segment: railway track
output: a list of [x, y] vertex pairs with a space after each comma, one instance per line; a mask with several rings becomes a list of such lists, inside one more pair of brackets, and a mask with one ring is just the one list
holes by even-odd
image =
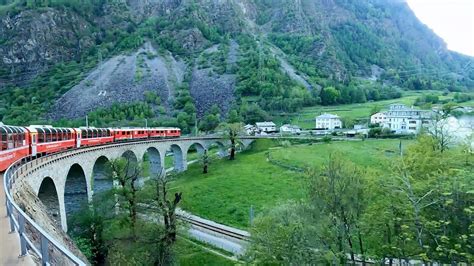
[[180, 214], [177, 215], [179, 219], [188, 223], [195, 227], [196, 227], [210, 231], [219, 235], [221, 235], [234, 239], [247, 242], [249, 241], [249, 235], [237, 232], [233, 230], [227, 229], [221, 226], [210, 224], [212, 223], [206, 223], [194, 218], [184, 215], [179, 215]]

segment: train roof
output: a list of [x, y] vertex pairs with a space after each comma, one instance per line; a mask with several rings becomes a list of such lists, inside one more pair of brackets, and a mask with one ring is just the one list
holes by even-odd
[[112, 130], [112, 128], [103, 128], [87, 127], [80, 127], [76, 129], [85, 130]]
[[50, 126], [34, 125], [32, 125], [26, 128], [31, 132], [38, 133], [72, 133], [75, 131], [71, 128], [57, 128]]
[[157, 130], [170, 129], [177, 130], [178, 128], [178, 130], [181, 128], [171, 127], [154, 127], [142, 128], [126, 127], [123, 127], [119, 128], [112, 128], [110, 129], [119, 130]]
[[12, 126], [10, 126], [2, 124], [0, 126], [0, 133], [26, 133], [27, 131], [24, 127]]

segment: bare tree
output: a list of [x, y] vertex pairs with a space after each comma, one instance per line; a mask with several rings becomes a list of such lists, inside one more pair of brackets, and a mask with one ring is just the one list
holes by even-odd
[[434, 117], [432, 124], [427, 130], [429, 135], [435, 139], [435, 145], [433, 149], [443, 152], [448, 149], [451, 144], [452, 144], [454, 139], [450, 131], [448, 118], [442, 115], [436, 114]]
[[178, 205], [182, 198], [182, 193], [180, 192], [174, 193], [174, 197], [172, 201], [168, 199], [168, 192], [167, 187], [169, 180], [166, 175], [165, 171], [161, 171], [163, 172], [158, 176], [157, 180], [156, 189], [156, 195], [155, 199], [163, 219], [165, 227], [165, 234], [162, 240], [167, 244], [172, 244], [176, 239], [176, 230], [177, 226], [176, 213], [176, 209]]
[[416, 239], [418, 244], [421, 249], [425, 248], [424, 247], [423, 237], [425, 229], [421, 217], [421, 211], [425, 208], [436, 203], [436, 201], [430, 199], [434, 190], [430, 190], [426, 192], [421, 196], [417, 195], [412, 184], [410, 173], [408, 169], [402, 160], [400, 164], [396, 166], [395, 186], [395, 190], [407, 199], [408, 203], [411, 208], [416, 234]]
[[137, 200], [137, 196], [138, 188], [136, 183], [140, 177], [141, 171], [141, 166], [136, 162], [134, 162], [127, 158], [121, 158], [113, 160], [109, 163], [112, 173], [113, 178], [118, 184], [120, 186], [116, 188], [118, 195], [122, 196], [127, 203], [126, 206], [128, 213], [128, 218], [130, 219], [132, 231], [134, 238], [136, 238], [137, 207], [138, 203]]
[[208, 172], [208, 167], [210, 160], [207, 149], [205, 149], [203, 154], [201, 158], [201, 159], [203, 166], [203, 174], [207, 174]]

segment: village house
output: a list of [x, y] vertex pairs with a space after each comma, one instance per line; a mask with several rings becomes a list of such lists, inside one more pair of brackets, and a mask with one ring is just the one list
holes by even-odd
[[416, 134], [420, 132], [422, 128], [430, 126], [433, 120], [433, 111], [427, 110], [420, 110], [405, 106], [404, 104], [391, 104], [388, 111], [380, 112], [372, 115], [370, 119], [371, 124], [379, 124], [381, 127], [390, 129], [390, 131], [396, 134]]
[[274, 123], [270, 121], [269, 122], [265, 121], [266, 122], [256, 122], [256, 128], [258, 132], [271, 133], [275, 132], [277, 131], [275, 123]]
[[342, 122], [339, 116], [331, 114], [325, 113], [321, 115], [316, 117], [316, 121], [315, 128], [318, 129], [331, 130], [338, 129], [342, 128]]
[[297, 126], [295, 125], [285, 124], [280, 127], [280, 133], [285, 134], [299, 134], [301, 133], [301, 129]]
[[254, 125], [248, 124], [244, 126], [244, 131], [249, 135], [254, 135], [256, 131], [256, 127]]

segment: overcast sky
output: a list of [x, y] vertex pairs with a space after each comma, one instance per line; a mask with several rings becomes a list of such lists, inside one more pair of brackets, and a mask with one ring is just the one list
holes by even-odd
[[419, 19], [430, 28], [447, 43], [448, 49], [473, 56], [474, 56], [474, 0], [407, 0], [409, 5]]

